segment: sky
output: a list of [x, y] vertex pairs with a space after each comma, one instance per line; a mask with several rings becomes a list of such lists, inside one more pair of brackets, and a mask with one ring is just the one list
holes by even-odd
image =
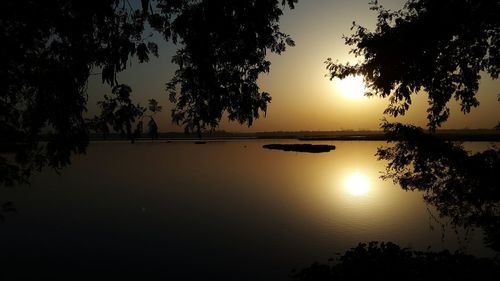
[[[388, 103], [386, 99], [362, 97], [356, 94], [359, 82], [342, 82], [338, 80], [330, 81], [327, 75], [325, 60], [331, 58], [340, 62], [356, 62], [356, 58], [349, 54], [350, 47], [345, 45], [341, 35], [350, 35], [353, 21], [371, 30], [375, 27], [376, 13], [369, 10], [369, 0], [299, 0], [294, 10], [286, 9], [280, 21], [281, 30], [290, 35], [297, 45], [280, 55], [268, 55], [272, 64], [270, 72], [259, 77], [259, 85], [260, 89], [271, 94], [272, 100], [267, 112], [250, 127], [223, 119], [218, 129], [236, 132], [287, 131], [378, 130], [383, 117], [391, 121], [415, 124], [422, 127], [426, 126], [427, 95], [423, 92], [414, 97], [412, 106], [405, 116], [394, 118], [382, 114]], [[128, 84], [133, 88], [133, 99], [145, 106], [149, 98], [157, 99], [163, 107], [163, 111], [156, 118], [160, 131], [183, 131], [182, 127], [172, 124], [170, 114], [171, 105], [165, 90], [165, 84], [172, 77], [176, 67], [170, 60], [177, 47], [161, 40], [159, 46], [160, 56], [145, 64], [140, 64], [132, 60], [131, 67], [119, 75], [119, 82]], [[483, 74], [477, 97], [481, 105], [465, 116], [456, 101], [450, 101], [451, 114], [449, 120], [441, 127], [447, 129], [484, 128], [493, 128], [500, 120], [500, 103], [497, 99], [500, 92], [500, 80], [491, 80], [487, 74]], [[89, 114], [95, 114], [96, 110], [95, 104], [103, 94], [110, 91], [109, 87], [101, 83], [100, 76], [91, 76], [89, 83]], [[405, 0], [378, 0], [384, 7], [394, 10], [402, 8]]]

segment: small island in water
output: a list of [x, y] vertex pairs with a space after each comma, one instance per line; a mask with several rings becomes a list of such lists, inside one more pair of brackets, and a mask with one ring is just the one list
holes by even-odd
[[263, 148], [276, 150], [291, 151], [299, 152], [316, 153], [330, 152], [330, 151], [335, 149], [335, 145], [324, 145], [302, 144], [265, 144], [267, 145], [263, 145]]

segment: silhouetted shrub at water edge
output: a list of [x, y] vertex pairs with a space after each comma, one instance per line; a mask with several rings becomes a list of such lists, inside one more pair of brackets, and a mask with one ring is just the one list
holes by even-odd
[[438, 252], [426, 251], [416, 251], [409, 248], [403, 248], [396, 244], [389, 242], [371, 242], [369, 243], [361, 243], [346, 252], [335, 259], [330, 259], [330, 263], [314, 263], [308, 267], [292, 273], [292, 279], [296, 281], [324, 281], [333, 280], [338, 281], [361, 280], [373, 281], [392, 280], [418, 281], [431, 280], [500, 280], [500, 264], [496, 261], [489, 259], [476, 257], [458, 252], [453, 253], [446, 250]]

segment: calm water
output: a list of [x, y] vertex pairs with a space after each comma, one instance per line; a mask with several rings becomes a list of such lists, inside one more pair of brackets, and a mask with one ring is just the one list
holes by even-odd
[[[467, 251], [477, 255], [491, 255], [482, 247], [480, 231], [475, 231], [465, 243], [463, 234], [456, 235], [450, 228], [444, 232], [429, 214], [434, 212], [423, 203], [421, 194], [402, 190], [391, 182], [384, 182], [378, 178], [386, 163], [377, 161], [374, 155], [377, 147], [386, 144], [382, 142], [320, 142], [338, 146], [334, 152], [319, 154], [310, 154], [265, 150], [260, 147], [267, 143], [283, 143], [296, 141], [251, 141], [216, 142], [199, 145], [187, 142], [130, 144], [121, 142], [92, 143], [86, 156], [76, 156], [71, 167], [63, 170], [60, 177], [49, 170], [36, 177], [31, 187], [20, 187], [0, 192], [1, 201], [14, 201], [19, 214], [8, 214], [5, 223], [0, 224], [0, 246], [4, 267], [0, 274], [11, 271], [21, 263], [20, 276], [29, 271], [38, 271], [40, 275], [52, 275], [51, 271], [72, 278], [83, 275], [73, 275], [74, 271], [88, 272], [93, 275], [126, 276], [153, 276], [163, 280], [286, 280], [292, 269], [305, 267], [314, 261], [323, 261], [360, 243], [375, 240], [389, 241], [424, 250], [429, 246], [436, 250], [446, 248], [454, 250], [467, 245]], [[485, 143], [466, 144], [467, 149], [478, 151], [488, 147]]]

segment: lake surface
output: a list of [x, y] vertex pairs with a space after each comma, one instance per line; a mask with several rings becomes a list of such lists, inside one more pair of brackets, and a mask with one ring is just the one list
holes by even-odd
[[[72, 166], [62, 171], [60, 175], [48, 170], [36, 176], [31, 186], [0, 190], [1, 201], [14, 201], [18, 214], [7, 214], [5, 223], [0, 224], [0, 251], [4, 265], [0, 275], [10, 274], [67, 277], [71, 279], [88, 276], [113, 277], [153, 277], [164, 280], [287, 280], [291, 270], [307, 267], [314, 261], [326, 262], [328, 258], [364, 242], [376, 240], [394, 242], [404, 246], [425, 250], [430, 246], [432, 250], [465, 248], [468, 253], [487, 257], [493, 253], [482, 246], [482, 235], [479, 229], [465, 238], [463, 231], [457, 234], [450, 228], [443, 232], [439, 223], [432, 219], [433, 209], [426, 206], [419, 192], [406, 192], [389, 181], [382, 181], [379, 177], [386, 164], [375, 159], [376, 149], [386, 142], [318, 142], [336, 145], [337, 149], [329, 153], [314, 154], [265, 150], [262, 145], [270, 143], [299, 143], [291, 140], [243, 140], [211, 142], [202, 145], [189, 142], [140, 142], [133, 145], [123, 142], [99, 142], [91, 144], [86, 155], [74, 157]], [[476, 152], [488, 148], [488, 143], [467, 143], [465, 147]]]

